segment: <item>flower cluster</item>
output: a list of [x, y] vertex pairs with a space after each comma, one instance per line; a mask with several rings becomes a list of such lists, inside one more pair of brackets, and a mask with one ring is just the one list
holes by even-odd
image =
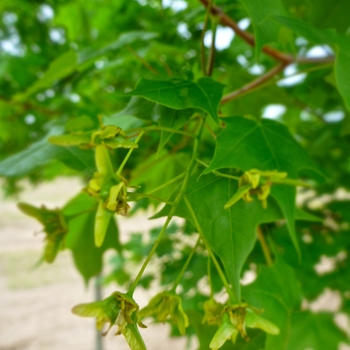
[[111, 218], [115, 213], [124, 216], [128, 215], [130, 207], [127, 202], [127, 181], [114, 173], [113, 168], [108, 151], [103, 145], [97, 145], [95, 152], [95, 161], [97, 169], [98, 170], [90, 181], [86, 191], [89, 194], [95, 197], [99, 202], [95, 220], [95, 243], [97, 247], [102, 245]]
[[140, 317], [154, 316], [158, 322], [166, 322], [169, 318], [171, 322], [178, 327], [180, 334], [184, 335], [186, 331], [186, 327], [188, 327], [189, 323], [187, 315], [183, 312], [181, 297], [171, 292], [162, 292], [153, 297], [145, 308], [140, 311]]
[[111, 296], [101, 301], [94, 302], [76, 305], [72, 310], [73, 313], [79, 316], [86, 317], [96, 317], [96, 328], [101, 331], [105, 324], [109, 323], [109, 327], [104, 333], [105, 336], [112, 326], [115, 325], [118, 327], [117, 335], [123, 334], [131, 349], [140, 350], [146, 350], [146, 347], [137, 327], [148, 328], [140, 321], [139, 312], [139, 306], [131, 297], [126, 294], [119, 292], [114, 292]]
[[302, 185], [303, 186], [307, 186], [307, 184], [291, 179], [287, 179], [287, 172], [279, 172], [275, 170], [269, 171], [262, 171], [254, 169], [245, 172], [240, 178], [238, 184], [238, 190], [230, 199], [225, 205], [224, 208], [227, 209], [233, 205], [242, 198], [246, 202], [252, 202], [253, 200], [252, 195], [257, 195], [258, 200], [261, 201], [263, 208], [267, 208], [267, 199], [269, 195], [272, 184], [282, 184], [294, 186]]
[[210, 343], [210, 347], [212, 350], [216, 350], [222, 347], [226, 341], [230, 339], [234, 344], [239, 333], [243, 338], [248, 339], [246, 331], [246, 328], [259, 328], [267, 333], [276, 335], [279, 334], [279, 329], [274, 324], [258, 315], [258, 311], [251, 308], [248, 304], [244, 303], [233, 305], [225, 306], [217, 302], [213, 299], [209, 299], [204, 304], [205, 315], [203, 321], [209, 324], [219, 326], [219, 327]]
[[61, 210], [57, 209], [54, 210], [48, 209], [43, 205], [39, 208], [26, 203], [21, 202], [18, 203], [18, 207], [23, 213], [35, 218], [44, 226], [43, 230], [46, 234], [46, 244], [44, 250], [43, 258], [46, 262], [50, 263], [54, 262], [59, 250], [63, 248], [64, 244], [64, 239], [68, 231], [67, 218], [62, 214]]
[[79, 131], [68, 134], [51, 136], [49, 139], [50, 143], [60, 146], [78, 146], [82, 148], [92, 148], [98, 145], [103, 145], [108, 148], [112, 149], [121, 148], [138, 148], [137, 144], [127, 139], [127, 135], [125, 133], [120, 127], [113, 125], [103, 125], [101, 117], [100, 119], [100, 130], [90, 131]]

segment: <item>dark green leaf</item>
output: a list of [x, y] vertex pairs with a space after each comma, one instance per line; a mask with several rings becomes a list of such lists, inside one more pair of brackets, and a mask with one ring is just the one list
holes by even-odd
[[311, 348], [315, 350], [334, 349], [338, 349], [340, 342], [345, 342], [349, 343], [346, 334], [341, 331], [334, 323], [332, 314], [324, 313], [320, 313], [314, 314], [310, 312], [300, 312], [293, 315], [291, 332], [290, 336], [290, 340], [286, 349], [289, 350], [304, 350], [307, 348]]
[[[55, 146], [47, 142], [47, 140], [43, 139], [33, 144], [26, 149], [6, 159], [0, 163], [0, 175], [12, 177], [13, 176], [21, 176], [26, 174], [38, 167], [44, 165], [49, 161], [59, 156], [62, 152], [63, 148]], [[62, 127], [55, 127], [50, 130], [50, 132], [48, 136], [61, 134], [64, 131]]]
[[[166, 106], [157, 104], [153, 102], [143, 98], [133, 96], [126, 107], [115, 115], [113, 116], [117, 123], [119, 117], [126, 116], [133, 116], [142, 119], [157, 122], [162, 126], [170, 128], [177, 129], [181, 128], [191, 117], [197, 110], [192, 108], [187, 109], [183, 110], [178, 110], [166, 107]], [[161, 138], [158, 151], [160, 151], [168, 141], [173, 134], [173, 133], [165, 131], [161, 131]]]
[[[280, 172], [287, 172], [289, 178], [296, 178], [298, 170], [305, 169], [309, 169], [317, 171], [316, 167], [303, 149], [293, 138], [285, 126], [274, 121], [268, 120], [263, 120], [259, 122], [241, 117], [235, 117], [226, 119], [226, 127], [217, 139], [217, 144], [214, 156], [209, 166], [203, 173], [209, 173], [210, 171], [222, 168], [237, 168], [243, 171], [247, 171], [252, 169], [265, 170], [277, 170]], [[272, 187], [272, 194], [278, 202], [285, 217], [294, 244], [298, 248], [294, 226], [295, 188], [291, 186], [276, 185]]]
[[[240, 299], [240, 280], [242, 267], [247, 257], [253, 248], [256, 241], [256, 228], [258, 224], [265, 222], [271, 222], [280, 219], [282, 215], [278, 206], [274, 200], [270, 198], [267, 209], [263, 209], [260, 203], [256, 201], [249, 203], [242, 201], [238, 202], [227, 210], [224, 209], [224, 205], [233, 195], [237, 190], [237, 181], [230, 180], [216, 177], [212, 175], [207, 176], [202, 176], [198, 182], [194, 176], [188, 188], [186, 195], [194, 210], [202, 229], [208, 243], [215, 253], [219, 256], [223, 263], [229, 279], [233, 286], [237, 298]], [[186, 204], [181, 202], [175, 214], [192, 221], [191, 215], [186, 208]], [[168, 210], [167, 206], [159, 215], [165, 215]]]
[[244, 0], [242, 1], [245, 6], [252, 20], [254, 28], [256, 39], [256, 49], [257, 55], [261, 50], [264, 45], [269, 43], [278, 41], [279, 37], [281, 33], [281, 25], [273, 21], [270, 17], [273, 15], [285, 15], [286, 13], [283, 5], [281, 0], [263, 0], [259, 1], [251, 0]]
[[[347, 56], [344, 52], [340, 51], [337, 56], [335, 64], [335, 73], [337, 85], [339, 89], [339, 91], [342, 96], [344, 100], [348, 110], [350, 110], [350, 88], [349, 84], [350, 78], [350, 58], [348, 54]], [[350, 50], [349, 53], [350, 55]]]
[[50, 65], [48, 69], [45, 73], [42, 78], [41, 78], [28, 88], [24, 94], [18, 96], [19, 99], [24, 100], [34, 93], [44, 88], [50, 87], [54, 82], [63, 78], [67, 76], [72, 73], [75, 69], [77, 64], [77, 57], [75, 52], [71, 50], [66, 52], [54, 60]]
[[208, 113], [212, 117], [214, 121], [218, 123], [218, 118], [217, 113], [224, 86], [221, 84], [209, 78], [201, 78], [196, 83], [192, 81], [178, 79], [163, 81], [149, 80], [142, 78], [139, 82], [134, 90], [128, 93], [128, 95], [139, 96], [174, 109], [179, 109], [198, 108]]
[[80, 65], [91, 59], [93, 59], [105, 54], [111, 51], [114, 51], [131, 44], [136, 41], [148, 41], [153, 39], [157, 37], [158, 33], [147, 32], [141, 31], [132, 31], [130, 32], [122, 33], [117, 40], [111, 43], [100, 49], [95, 50], [89, 49], [84, 50], [78, 54], [78, 61]]
[[285, 349], [290, 336], [288, 329], [291, 327], [291, 317], [293, 310], [297, 308], [301, 302], [301, 291], [293, 272], [292, 268], [285, 263], [280, 257], [273, 267], [260, 267], [257, 280], [251, 284], [242, 288], [242, 293], [245, 300], [254, 307], [265, 310], [261, 316], [272, 322], [280, 328], [280, 335], [268, 335], [264, 349], [269, 350], [273, 350], [277, 349], [281, 350]]
[[104, 242], [101, 247], [97, 248], [94, 243], [94, 224], [97, 206], [97, 202], [85, 193], [80, 193], [75, 197], [64, 207], [63, 212], [65, 215], [75, 217], [69, 221], [69, 231], [66, 237], [66, 247], [72, 251], [74, 262], [76, 267], [83, 277], [87, 284], [91, 277], [95, 277], [102, 271], [103, 263], [103, 255], [105, 251], [112, 248], [120, 251], [119, 234], [115, 220], [111, 220], [106, 234]]

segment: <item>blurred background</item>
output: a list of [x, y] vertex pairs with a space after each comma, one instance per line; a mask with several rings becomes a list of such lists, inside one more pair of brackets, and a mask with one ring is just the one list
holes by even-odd
[[[1, 198], [0, 241], [0, 350], [98, 350], [94, 319], [77, 317], [69, 311], [76, 304], [95, 300], [95, 288], [96, 280], [91, 280], [87, 287], [75, 268], [70, 250], [61, 251], [53, 264], [36, 265], [42, 254], [44, 234], [40, 232], [42, 228], [38, 222], [20, 212], [15, 204], [19, 200], [30, 202], [34, 205], [40, 205], [44, 203], [51, 209], [65, 204], [67, 193], [75, 193], [81, 184], [77, 178], [59, 178], [51, 183], [45, 183], [34, 188], [24, 183], [25, 190], [16, 198], [7, 199]], [[185, 338], [169, 339], [170, 327], [166, 324], [155, 324], [147, 323], [151, 328], [141, 331], [149, 350], [162, 350], [166, 342], [166, 349], [185, 349], [187, 342]], [[132, 232], [139, 231], [141, 227], [145, 232], [152, 226], [159, 225], [163, 219], [148, 221], [145, 213], [128, 220], [123, 218], [120, 221], [121, 239]], [[107, 336], [103, 337], [103, 350], [117, 349], [124, 350], [130, 349], [122, 336], [115, 337], [116, 328], [112, 328]], [[154, 294], [154, 290], [147, 291], [142, 288], [136, 291], [136, 299], [142, 308], [148, 301]], [[101, 291], [105, 297], [117, 289], [115, 284], [110, 284]], [[108, 261], [114, 253], [108, 250], [104, 258], [108, 270]]]

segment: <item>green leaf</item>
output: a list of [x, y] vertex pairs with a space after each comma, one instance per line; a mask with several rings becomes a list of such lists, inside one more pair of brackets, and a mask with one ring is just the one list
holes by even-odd
[[261, 0], [257, 1], [253, 0], [242, 0], [242, 1], [248, 12], [251, 18], [254, 27], [256, 42], [256, 52], [258, 55], [264, 45], [273, 42], [278, 42], [279, 37], [281, 32], [281, 25], [277, 23], [270, 18], [273, 15], [287, 15], [281, 0]]
[[[262, 120], [259, 122], [241, 117], [235, 117], [226, 119], [226, 127], [218, 137], [214, 156], [209, 166], [203, 173], [208, 173], [214, 170], [224, 168], [237, 168], [243, 171], [247, 171], [252, 169], [265, 170], [277, 170], [280, 172], [287, 172], [289, 178], [296, 178], [298, 170], [307, 169], [318, 171], [316, 167], [301, 146], [297, 143], [284, 125], [271, 120]], [[294, 227], [295, 188], [291, 186], [276, 185], [272, 187], [271, 195], [277, 200], [286, 219], [290, 234], [295, 247], [299, 250]]]
[[35, 93], [44, 88], [50, 87], [54, 82], [59, 80], [67, 76], [72, 73], [75, 69], [77, 65], [77, 56], [75, 52], [71, 50], [66, 52], [57, 58], [52, 62], [43, 76], [26, 90], [25, 93], [16, 96], [17, 99], [24, 100], [34, 93]]
[[350, 110], [350, 102], [349, 85], [348, 83], [350, 75], [350, 47], [348, 38], [344, 35], [328, 30], [318, 30], [310, 24], [295, 18], [282, 16], [273, 16], [277, 21], [295, 32], [299, 35], [304, 37], [314, 43], [319, 44], [337, 45], [338, 49], [335, 65], [335, 73], [338, 89], [345, 102], [348, 110]]
[[[153, 155], [139, 164], [133, 169], [130, 183], [133, 185], [138, 185], [142, 186], [142, 191], [146, 193], [153, 190], [184, 172], [188, 164], [189, 158], [187, 154], [179, 153], [175, 154], [167, 153], [164, 149], [158, 156]], [[177, 186], [178, 183], [164, 187], [155, 193], [156, 197], [168, 200], [174, 190]], [[154, 203], [158, 205], [160, 203]]]
[[[133, 96], [130, 100], [128, 104], [124, 109], [112, 117], [116, 119], [116, 123], [121, 116], [133, 116], [142, 119], [157, 122], [162, 126], [176, 129], [180, 129], [191, 117], [198, 110], [191, 108], [183, 110], [176, 110], [136, 96]], [[158, 152], [160, 151], [169, 140], [173, 133], [165, 131], [161, 131], [161, 137]]]
[[[47, 139], [43, 139], [31, 145], [26, 149], [20, 152], [5, 159], [4, 161], [0, 162], [0, 175], [3, 176], [13, 177], [14, 176], [21, 176], [26, 174], [30, 172], [36, 168], [45, 164], [52, 159], [56, 158], [61, 152], [61, 147], [54, 146], [47, 142]], [[64, 131], [62, 127], [55, 127], [50, 130], [48, 137], [52, 135], [59, 135]]]
[[237, 192], [231, 197], [229, 201], [225, 204], [224, 209], [227, 209], [233, 205], [238, 201], [247, 193], [252, 189], [252, 185], [248, 184], [238, 188]]
[[93, 153], [90, 151], [82, 150], [71, 147], [63, 148], [51, 144], [46, 140], [52, 135], [60, 135], [63, 131], [62, 127], [55, 126], [51, 129], [49, 134], [44, 139], [32, 144], [26, 149], [14, 155], [7, 158], [0, 163], [0, 176], [5, 176], [10, 177], [26, 175], [37, 168], [46, 164], [53, 159], [57, 159], [64, 164], [69, 167], [80, 172], [90, 173], [95, 168], [94, 164]]
[[313, 1], [284, 0], [284, 3], [296, 14], [306, 22], [310, 22], [318, 28], [321, 29], [329, 28], [336, 29], [342, 32], [346, 31], [348, 27], [348, 16], [347, 12], [348, 8], [348, 0], [318, 0], [317, 2]]
[[[179, 110], [171, 109], [161, 105], [160, 104], [158, 109], [159, 117], [159, 124], [162, 126], [171, 128], [175, 129], [179, 129], [186, 124], [186, 123], [192, 116], [196, 111], [196, 109], [190, 108], [191, 109]], [[158, 152], [160, 151], [169, 140], [173, 134], [172, 132], [162, 131], [159, 145]]]
[[157, 37], [158, 33], [153, 32], [137, 31], [126, 32], [121, 34], [118, 39], [103, 47], [99, 49], [87, 49], [79, 52], [78, 57], [78, 61], [80, 65], [88, 61], [89, 60], [94, 59], [102, 55], [109, 53], [110, 51], [114, 51], [120, 49], [125, 46], [129, 45], [137, 41], [149, 41]]
[[95, 169], [94, 159], [94, 155], [92, 150], [85, 150], [74, 147], [64, 147], [66, 148], [59, 147], [63, 150], [58, 153], [55, 158], [70, 168], [86, 175], [92, 174]]
[[322, 31], [315, 28], [309, 23], [300, 20], [296, 18], [285, 16], [274, 15], [273, 17], [280, 23], [286, 27], [292, 30], [299, 35], [305, 38], [313, 43], [319, 44], [331, 41], [330, 40], [330, 32]]
[[[222, 261], [229, 279], [233, 286], [234, 291], [238, 300], [240, 300], [240, 280], [242, 267], [246, 259], [253, 248], [256, 241], [256, 227], [261, 223], [272, 222], [281, 218], [282, 214], [277, 204], [273, 199], [269, 198], [267, 209], [263, 209], [259, 201], [248, 203], [240, 201], [228, 209], [224, 209], [224, 205], [236, 192], [238, 188], [237, 181], [217, 177], [213, 175], [207, 176], [203, 176], [196, 182], [197, 176], [193, 176], [186, 192], [186, 196], [190, 202], [197, 217], [208, 243], [213, 250]], [[181, 202], [174, 214], [192, 221], [191, 214], [187, 211], [185, 202]], [[169, 210], [169, 206], [166, 206], [156, 217], [166, 215]]]
[[218, 122], [218, 118], [217, 113], [223, 90], [224, 85], [209, 78], [200, 78], [196, 83], [192, 81], [179, 79], [163, 81], [150, 80], [142, 78], [137, 85], [135, 89], [126, 94], [132, 96], [140, 96], [171, 108], [181, 110], [181, 109], [196, 108], [200, 109], [208, 113], [217, 124]]
[[276, 335], [268, 335], [266, 341], [264, 350], [285, 350], [290, 335], [288, 330], [291, 326], [291, 318], [293, 310], [299, 307], [301, 300], [301, 293], [299, 285], [294, 275], [292, 268], [284, 262], [281, 258], [277, 258], [277, 260], [273, 267], [261, 266], [258, 272], [258, 278], [251, 284], [242, 288], [242, 293], [246, 301], [251, 305], [259, 309], [265, 310], [261, 315], [264, 319], [266, 319], [277, 325], [280, 330], [280, 334]]
[[[350, 79], [350, 56], [345, 54], [344, 52], [340, 51], [337, 56], [335, 64], [335, 73], [337, 85], [339, 89], [339, 91], [343, 98], [345, 102], [347, 108], [350, 112], [350, 87], [349, 83]], [[350, 55], [350, 51], [349, 49], [349, 53]]]
[[124, 116], [132, 116], [136, 117], [140, 119], [149, 120], [155, 120], [154, 118], [154, 114], [155, 102], [150, 101], [136, 96], [132, 96], [130, 100], [126, 107], [121, 111], [113, 115], [113, 119], [119, 120], [117, 119]]
[[333, 321], [334, 315], [330, 313], [321, 313], [301, 312], [293, 315], [291, 332], [288, 344], [286, 348], [288, 350], [303, 350], [307, 348], [311, 348], [315, 350], [334, 349], [338, 349], [340, 342], [345, 342], [349, 344], [349, 340], [345, 333], [338, 328]]
[[[111, 248], [121, 251], [121, 246], [119, 240], [119, 235], [118, 228], [114, 219], [110, 220], [104, 241], [101, 247], [96, 247], [94, 241], [94, 226], [97, 204], [96, 200], [90, 197], [85, 193], [80, 193], [75, 197], [64, 207], [63, 212], [65, 215], [74, 217], [69, 222], [69, 231], [66, 237], [66, 247], [72, 251], [75, 266], [83, 277], [86, 283], [93, 277], [97, 276], [102, 271], [103, 263], [103, 255], [105, 251]], [[78, 216], [79, 212], [83, 214]]]

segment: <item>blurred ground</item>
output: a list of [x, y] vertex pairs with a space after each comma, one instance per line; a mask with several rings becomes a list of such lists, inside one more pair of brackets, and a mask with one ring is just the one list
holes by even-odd
[[[78, 317], [70, 313], [72, 306], [82, 302], [94, 301], [94, 292], [93, 283], [86, 289], [80, 276], [75, 270], [69, 251], [64, 251], [59, 254], [53, 265], [43, 264], [38, 269], [33, 268], [41, 255], [43, 234], [33, 234], [41, 230], [41, 226], [33, 219], [22, 214], [16, 207], [17, 200], [7, 200], [1, 199], [0, 204], [0, 312], [0, 350], [95, 350], [95, 329], [93, 320]], [[20, 196], [19, 200], [25, 201], [35, 205], [40, 205], [44, 203], [50, 208], [63, 205], [67, 199], [67, 193], [71, 195], [78, 191], [81, 186], [77, 180], [67, 179], [59, 179], [53, 183], [44, 184], [34, 189], [27, 188]], [[163, 350], [166, 343], [166, 349], [174, 350], [186, 348], [185, 339], [168, 339], [169, 329], [167, 325], [152, 325], [142, 333], [149, 350]], [[124, 220], [121, 225], [124, 236], [128, 232], [147, 228], [151, 225], [144, 216], [131, 220]], [[104, 339], [104, 350], [110, 350], [114, 349], [125, 350], [129, 349], [122, 336], [114, 337], [113, 329]], [[140, 306], [144, 306], [151, 297], [151, 293], [139, 292], [134, 295]], [[104, 296], [108, 296], [116, 288], [112, 286], [104, 292]]]
[[[44, 264], [37, 269], [33, 268], [41, 255], [43, 234], [33, 234], [41, 230], [40, 224], [19, 212], [15, 203], [20, 200], [36, 205], [46, 204], [50, 208], [63, 205], [67, 199], [67, 193], [72, 196], [82, 186], [76, 179], [59, 179], [52, 183], [42, 185], [34, 189], [28, 187], [17, 200], [0, 200], [0, 274], [0, 350], [95, 350], [95, 331], [93, 319], [80, 318], [71, 314], [70, 309], [76, 304], [95, 300], [93, 284], [87, 290], [80, 275], [75, 271], [69, 250], [59, 254], [54, 264], [50, 265]], [[168, 339], [169, 329], [167, 325], [148, 324], [149, 328], [141, 331], [149, 350], [178, 350], [186, 348], [186, 339]], [[125, 237], [128, 233], [148, 229], [152, 225], [161, 223], [147, 221], [145, 215], [134, 218], [120, 220], [121, 235]], [[339, 305], [339, 296], [327, 290], [318, 301], [309, 307], [314, 310], [336, 310]], [[104, 339], [104, 350], [129, 350], [127, 344], [121, 336], [115, 338], [112, 331]], [[142, 308], [154, 293], [154, 292], [136, 291], [135, 298]], [[343, 315], [339, 315], [338, 320], [349, 332], [348, 319]], [[103, 293], [107, 297], [116, 288], [111, 286]], [[345, 345], [341, 350], [350, 350]], [[197, 348], [193, 343], [191, 349]]]

